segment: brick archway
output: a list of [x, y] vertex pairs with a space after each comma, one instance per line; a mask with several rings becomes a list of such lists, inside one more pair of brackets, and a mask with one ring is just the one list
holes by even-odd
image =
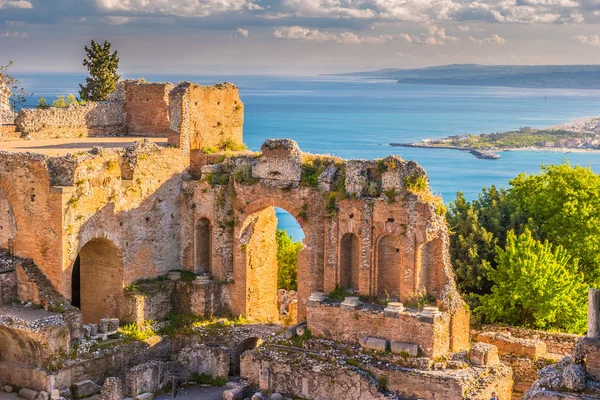
[[403, 273], [401, 241], [397, 236], [389, 234], [384, 234], [378, 239], [376, 249], [376, 294], [380, 296], [386, 295], [403, 297], [407, 293], [400, 293], [401, 281]]
[[270, 197], [257, 200], [247, 205], [239, 217], [241, 224], [236, 230], [235, 239], [234, 281], [237, 287], [237, 301], [233, 302], [239, 305], [238, 312], [246, 317], [262, 321], [278, 321], [280, 314], [277, 301], [277, 244], [275, 234], [277, 227], [277, 220], [275, 212], [275, 207], [283, 209], [295, 218], [305, 235], [305, 245], [299, 256], [297, 277], [298, 285], [298, 320], [302, 320], [305, 316], [301, 310], [302, 299], [308, 298], [310, 291], [310, 270], [311, 248], [306, 245], [310, 232], [310, 226], [307, 222], [311, 218], [301, 214], [302, 210], [285, 199], [271, 198]]
[[113, 242], [105, 238], [96, 238], [89, 241], [82, 246], [72, 269], [72, 293], [74, 288], [79, 288], [79, 305], [83, 315], [83, 323], [98, 323], [101, 318], [120, 318], [123, 299], [123, 264], [120, 250]]

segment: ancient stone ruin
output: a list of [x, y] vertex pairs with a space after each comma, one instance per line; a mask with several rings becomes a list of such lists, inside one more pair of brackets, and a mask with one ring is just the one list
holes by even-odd
[[[179, 84], [124, 81], [106, 102], [42, 110], [21, 110], [16, 120], [16, 131], [35, 145], [35, 139], [128, 135], [163, 140], [157, 144], [147, 139], [121, 149], [93, 148], [88, 151], [54, 157], [34, 152], [0, 152], [0, 385], [78, 398], [96, 395], [107, 399], [133, 397], [167, 388], [175, 381], [198, 381], [203, 376], [219, 377], [240, 376], [245, 380], [225, 393], [226, 398], [252, 397], [249, 390], [315, 399], [382, 399], [387, 397], [437, 399], [489, 399], [492, 391], [509, 400], [513, 384], [511, 368], [501, 363], [494, 343], [471, 344], [469, 332], [470, 311], [456, 289], [448, 252], [449, 239], [440, 199], [431, 194], [426, 173], [417, 163], [392, 156], [379, 160], [348, 160], [305, 153], [290, 139], [267, 139], [257, 153], [242, 150], [243, 105], [235, 85], [228, 83], [205, 87], [190, 83]], [[275, 206], [287, 210], [299, 223], [306, 237], [298, 262], [298, 287], [283, 316], [277, 281]], [[135, 340], [123, 335], [125, 330], [145, 329], [155, 320], [157, 334]]]
[[3, 78], [3, 74], [0, 74], [0, 126], [6, 123], [6, 124], [13, 123], [15, 117], [13, 112], [11, 108], [10, 99], [12, 94], [10, 88], [6, 84]]
[[557, 399], [580, 400], [600, 399], [600, 290], [590, 288], [588, 302], [588, 331], [586, 336], [579, 341], [571, 354], [566, 356], [557, 363], [549, 366], [541, 370], [537, 380], [526, 394], [525, 399], [530, 400], [552, 400]]

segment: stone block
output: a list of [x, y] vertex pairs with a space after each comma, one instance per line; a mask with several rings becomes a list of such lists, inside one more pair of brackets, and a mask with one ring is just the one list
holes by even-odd
[[474, 366], [491, 366], [498, 365], [500, 362], [498, 354], [498, 350], [496, 346], [486, 343], [481, 342], [473, 344], [469, 352], [469, 358], [471, 362]]
[[166, 386], [169, 381], [169, 376], [167, 363], [159, 361], [153, 361], [151, 362], [145, 363], [132, 368], [125, 374], [125, 389], [126, 395], [133, 397], [143, 393], [152, 392], [161, 389]]
[[345, 298], [343, 302], [341, 303], [340, 307], [342, 311], [346, 311], [350, 312], [354, 311], [358, 308], [361, 303], [358, 297], [350, 297], [350, 296]]
[[563, 372], [563, 381], [566, 388], [572, 391], [578, 392], [584, 389], [586, 385], [585, 381], [586, 377], [584, 369], [582, 365], [578, 364], [570, 364], [566, 366]]
[[61, 398], [60, 391], [57, 389], [53, 389], [51, 392], [51, 399], [54, 400], [59, 400]]
[[39, 393], [38, 391], [33, 390], [25, 388], [23, 388], [19, 390], [19, 397], [20, 397], [27, 400], [36, 400]]
[[101, 392], [101, 387], [95, 383], [90, 380], [84, 380], [75, 383], [71, 385], [70, 389], [74, 398], [78, 399], [88, 397]]
[[583, 348], [586, 364], [586, 371], [589, 376], [595, 380], [600, 381], [600, 339], [594, 339], [586, 337], [583, 340]]
[[299, 336], [303, 336], [306, 332], [307, 326], [305, 325], [301, 325], [296, 328], [296, 335]]
[[36, 399], [37, 400], [49, 400], [50, 397], [49, 396], [48, 392], [44, 391], [40, 391]]
[[252, 396], [251, 400], [263, 400], [266, 398], [261, 394], [263, 393], [257, 392]]
[[416, 344], [404, 342], [396, 341], [390, 341], [390, 346], [391, 352], [396, 354], [405, 353], [412, 357], [418, 357], [419, 346]]
[[364, 348], [377, 351], [384, 352], [388, 349], [388, 341], [385, 339], [378, 338], [374, 337], [367, 337], [367, 338], [362, 339], [360, 344]]
[[222, 399], [225, 400], [242, 400], [243, 398], [243, 392], [241, 388], [237, 387], [237, 388], [230, 389], [223, 392]]
[[271, 397], [271, 399], [269, 400], [283, 400], [283, 396], [279, 393], [274, 393]]
[[115, 318], [111, 318], [110, 320], [109, 318], [108, 331], [110, 332], [114, 332], [118, 330], [119, 324], [119, 319]]
[[181, 280], [181, 272], [179, 271], [169, 271], [167, 275], [168, 280], [175, 281], [177, 281]]
[[7, 393], [11, 393], [13, 390], [12, 386], [8, 385], [6, 385], [2, 387], [2, 390]]
[[134, 400], [152, 400], [153, 398], [153, 394], [151, 393], [144, 393], [140, 395], [139, 395], [134, 398]]
[[384, 310], [384, 316], [390, 318], [399, 318], [400, 313], [405, 310], [404, 309], [403, 303], [399, 302], [391, 302], [390, 301]]
[[100, 334], [108, 332], [109, 330], [110, 319], [106, 318], [102, 318], [99, 323], [98, 326], [98, 333], [100, 333]]

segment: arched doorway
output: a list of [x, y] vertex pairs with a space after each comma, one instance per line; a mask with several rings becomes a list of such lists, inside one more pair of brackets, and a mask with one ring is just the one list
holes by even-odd
[[428, 294], [438, 296], [445, 284], [445, 280], [443, 270], [443, 242], [437, 238], [422, 245], [421, 252], [421, 262], [419, 274], [419, 288], [424, 288]]
[[377, 248], [377, 295], [382, 296], [399, 297], [400, 293], [400, 282], [402, 274], [402, 261], [400, 240], [396, 236], [390, 235], [386, 235], [380, 238]]
[[240, 358], [243, 353], [247, 351], [255, 349], [263, 343], [263, 340], [257, 337], [250, 337], [237, 344], [232, 350], [230, 360], [230, 369], [229, 376], [240, 376]]
[[4, 191], [0, 188], [0, 249], [12, 250], [12, 244], [17, 232], [17, 226], [12, 206], [8, 197]]
[[195, 274], [205, 274], [211, 272], [212, 264], [212, 243], [213, 239], [211, 222], [206, 218], [200, 218], [196, 224], [195, 235], [196, 235], [195, 242], [196, 247], [195, 250]]
[[71, 287], [72, 291], [72, 304], [79, 307], [82, 311], [84, 323], [98, 323], [101, 318], [119, 318], [121, 314], [121, 309], [123, 294], [123, 272], [121, 255], [119, 250], [114, 243], [107, 239], [99, 238], [90, 241], [83, 246], [73, 266]]
[[302, 241], [304, 234], [297, 220], [287, 211], [277, 207], [269, 206], [253, 213], [246, 218], [240, 230], [240, 244], [245, 261], [245, 317], [259, 321], [276, 322], [292, 324], [297, 321], [298, 302], [297, 297], [298, 286], [302, 284], [298, 279], [299, 256], [303, 246]]
[[360, 255], [360, 246], [358, 237], [353, 233], [347, 233], [342, 236], [340, 247], [340, 268], [339, 287], [346, 289], [350, 289], [358, 291], [359, 287]]

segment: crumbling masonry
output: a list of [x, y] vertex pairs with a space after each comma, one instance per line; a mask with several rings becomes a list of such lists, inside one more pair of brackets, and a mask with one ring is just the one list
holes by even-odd
[[[512, 383], [510, 369], [498, 363], [494, 345], [480, 346], [471, 351], [473, 363], [469, 361], [469, 310], [457, 292], [448, 253], [448, 232], [438, 199], [431, 194], [426, 173], [418, 164], [393, 156], [380, 160], [347, 160], [304, 153], [289, 139], [266, 139], [259, 152], [238, 151], [242, 142], [243, 106], [236, 86], [228, 83], [213, 86], [125, 81], [107, 101], [60, 109], [20, 111], [15, 124], [22, 137], [35, 138], [130, 135], [168, 139], [165, 147], [144, 140], [124, 149], [110, 150], [101, 148], [57, 158], [33, 153], [0, 153], [0, 247], [5, 250], [0, 272], [0, 381], [38, 390], [63, 389], [88, 378], [100, 384], [109, 376], [118, 376], [128, 383], [140, 370], [139, 364], [157, 362], [142, 368], [164, 377], [174, 358], [185, 367], [220, 375], [237, 369], [255, 385], [306, 397], [350, 398], [334, 386], [325, 394], [303, 382], [314, 377], [307, 363], [298, 365], [296, 382], [287, 379], [290, 372], [267, 350], [240, 354], [270, 336], [271, 331], [255, 335], [246, 332], [243, 340], [223, 344], [225, 350], [163, 337], [159, 345], [111, 352], [111, 371], [97, 357], [78, 364], [55, 363], [58, 356], [72, 351], [71, 341], [82, 338], [105, 338], [113, 333], [118, 321], [142, 324], [147, 320], [164, 320], [169, 313], [205, 315], [241, 315], [257, 322], [280, 322], [274, 235], [277, 224], [273, 207], [283, 208], [295, 217], [306, 234], [298, 265], [297, 319], [306, 322], [313, 335], [330, 341], [333, 350], [342, 342], [359, 352], [377, 350], [416, 358], [401, 368], [377, 367], [368, 373], [388, 379], [387, 389], [403, 395], [439, 399], [488, 397], [494, 390], [509, 398]], [[367, 379], [361, 385], [378, 399], [382, 388]], [[433, 360], [444, 359], [449, 373], [434, 370]], [[189, 359], [189, 355], [214, 360], [213, 368]], [[179, 270], [198, 275], [192, 282], [180, 280]], [[327, 297], [333, 291], [348, 293], [344, 302]], [[14, 301], [41, 305], [43, 310], [15, 305]], [[169, 280], [147, 281], [168, 274]], [[287, 382], [279, 389], [272, 386], [277, 382]], [[349, 383], [357, 371], [349, 369]], [[259, 376], [270, 374], [267, 384]]]

